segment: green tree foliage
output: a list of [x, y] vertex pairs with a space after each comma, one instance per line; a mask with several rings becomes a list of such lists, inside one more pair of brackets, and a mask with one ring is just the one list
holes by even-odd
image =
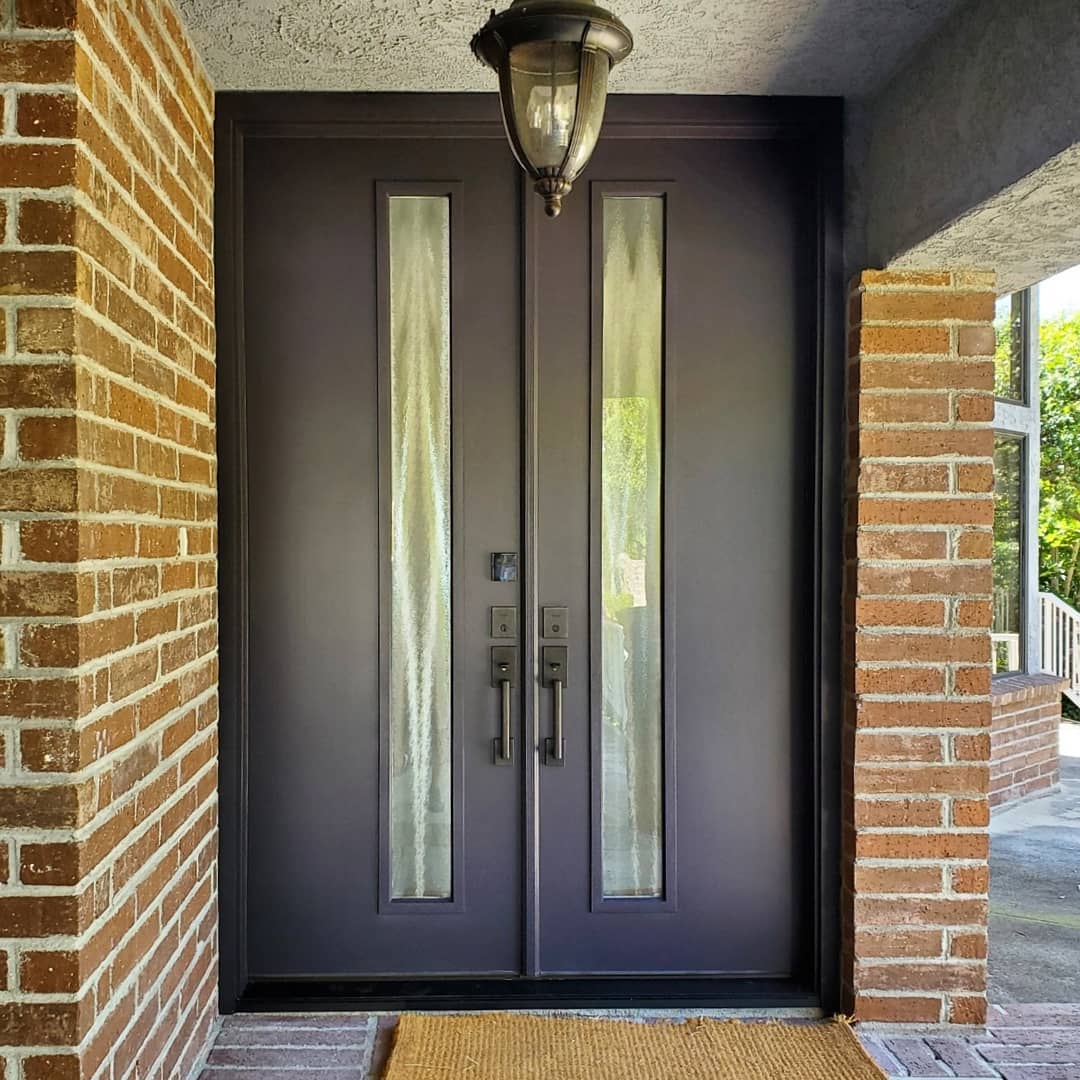
[[994, 323], [996, 338], [995, 363], [995, 394], [1001, 398], [1016, 399], [1020, 397], [1022, 372], [1022, 308], [1019, 296], [1011, 296], [998, 301]]
[[1022, 537], [1022, 492], [1021, 479], [1022, 463], [1021, 444], [1017, 439], [998, 435], [995, 440], [994, 464], [995, 468], [995, 501], [993, 565], [995, 600], [994, 631], [1005, 633], [1018, 633], [1020, 629], [1020, 568]]
[[1079, 314], [1046, 321], [1040, 327], [1042, 429], [1039, 530], [1040, 550], [1040, 588], [1056, 594], [1074, 607], [1080, 607], [1080, 318]]

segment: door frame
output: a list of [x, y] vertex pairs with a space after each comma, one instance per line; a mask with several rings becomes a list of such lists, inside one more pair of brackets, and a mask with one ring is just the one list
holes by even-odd
[[[248, 730], [248, 553], [243, 240], [244, 151], [247, 140], [267, 137], [322, 138], [506, 138], [494, 94], [225, 92], [216, 96], [215, 145], [215, 251], [218, 377], [220, 699], [219, 840], [220, 1012], [307, 1008], [340, 1009], [602, 1007], [819, 1007], [834, 1012], [840, 999], [841, 735], [843, 372], [842, 100], [833, 98], [612, 95], [602, 138], [798, 140], [814, 166], [816, 215], [816, 377], [813, 612], [812, 777], [814, 815], [806, 900], [812, 905], [810, 963], [803, 982], [716, 978], [458, 979], [334, 981], [250, 980], [246, 960], [246, 910]], [[523, 424], [523, 650], [535, 649], [536, 584], [529, 547], [535, 496], [535, 461], [528, 460], [536, 406], [535, 246], [529, 236], [542, 219], [538, 201], [523, 182]], [[535, 939], [535, 909], [525, 905], [523, 953]], [[525, 844], [524, 884], [536, 878], [535, 845]], [[523, 713], [535, 714], [537, 687], [523, 679]], [[534, 771], [524, 770], [526, 806], [536, 797]]]

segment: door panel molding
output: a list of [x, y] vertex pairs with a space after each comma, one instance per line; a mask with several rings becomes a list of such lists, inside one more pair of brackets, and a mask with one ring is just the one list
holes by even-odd
[[[677, 368], [670, 332], [679, 293], [669, 242], [672, 208], [679, 200], [678, 183], [670, 179], [651, 182], [592, 180], [589, 185], [590, 217], [590, 269], [590, 456], [589, 565], [590, 740], [594, 764], [599, 756], [601, 766], [590, 779], [591, 825], [591, 910], [613, 914], [677, 912], [678, 890], [676, 739], [677, 727], [675, 626], [677, 605], [676, 577], [673, 571], [676, 519], [670, 470], [676, 458], [677, 427], [673, 418]], [[661, 461], [659, 540], [661, 549], [661, 785], [661, 895], [654, 898], [606, 897], [603, 885], [602, 805], [603, 776], [594, 775], [602, 770], [603, 740], [602, 707], [603, 687], [601, 591], [602, 587], [602, 500], [595, 495], [603, 490], [602, 467], [604, 344], [604, 202], [606, 197], [657, 197], [663, 200], [660, 375]]]
[[[220, 744], [221, 852], [220, 856], [221, 1010], [226, 1013], [245, 1007], [287, 1008], [305, 1000], [345, 1008], [384, 1002], [386, 1007], [536, 1006], [538, 1001], [616, 1006], [632, 994], [641, 1000], [766, 1005], [817, 1002], [831, 1011], [839, 1001], [840, 723], [841, 444], [843, 419], [841, 160], [842, 105], [837, 99], [811, 99], [614, 95], [609, 101], [603, 139], [683, 139], [796, 140], [813, 164], [816, 219], [806, 241], [816, 253], [814, 312], [816, 411], [812, 421], [816, 447], [813, 494], [814, 578], [812, 591], [814, 847], [806, 856], [815, 912], [805, 984], [729, 979], [528, 979], [538, 970], [536, 902], [523, 911], [525, 978], [514, 982], [475, 980], [360, 980], [348, 985], [284, 980], [251, 980], [246, 960], [249, 615], [244, 305], [244, 221], [242, 204], [246, 143], [261, 138], [505, 139], [495, 95], [222, 93], [217, 96], [215, 143], [220, 515], [221, 709]], [[528, 242], [542, 220], [527, 191], [522, 216], [524, 316], [523, 355], [523, 512], [522, 653], [535, 656], [537, 604], [535, 565], [536, 464], [531, 433], [537, 423], [536, 364], [537, 323], [535, 245]], [[523, 745], [537, 743], [536, 717], [547, 696], [538, 696], [535, 672], [522, 671]], [[525, 821], [536, 821], [538, 757], [523, 752]], [[537, 885], [536, 835], [524, 836], [524, 883]], [[526, 897], [538, 897], [535, 887], [523, 890]]]
[[[455, 430], [461, 402], [461, 368], [459, 350], [463, 274], [461, 264], [466, 223], [463, 181], [379, 181], [375, 185], [376, 266], [379, 457], [379, 758], [379, 876], [378, 909], [381, 914], [439, 914], [466, 910], [464, 863], [464, 723], [467, 652], [464, 630], [462, 569], [464, 562], [462, 493], [464, 468], [461, 440]], [[449, 202], [449, 327], [451, 600], [450, 604], [451, 796], [451, 897], [443, 900], [393, 898], [391, 883], [391, 763], [392, 542], [390, 533], [392, 478], [391, 416], [392, 402], [390, 309], [391, 305], [389, 200], [401, 196], [445, 196]]]

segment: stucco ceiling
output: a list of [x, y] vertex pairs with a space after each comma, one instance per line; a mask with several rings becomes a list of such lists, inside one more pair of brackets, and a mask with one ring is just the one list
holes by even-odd
[[1080, 264], [1080, 221], [1076, 212], [1080, 201], [1080, 143], [1058, 154], [1037, 169], [960, 216], [892, 261], [899, 268], [995, 267], [999, 294], [1020, 290]]
[[[608, 0], [636, 35], [635, 53], [614, 72], [612, 90], [626, 92], [783, 94], [863, 96], [873, 91], [964, 0]], [[491, 10], [491, 0], [177, 0], [218, 89], [376, 90], [458, 91], [494, 89], [492, 77], [469, 53], [469, 39]], [[509, 1], [495, 0], [500, 10]]]

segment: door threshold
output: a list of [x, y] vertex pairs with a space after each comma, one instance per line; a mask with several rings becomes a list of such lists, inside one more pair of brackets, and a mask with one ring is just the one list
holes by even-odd
[[331, 1011], [364, 1011], [368, 1012], [508, 1010], [655, 1010], [739, 1012], [757, 1014], [794, 1011], [803, 1016], [818, 1016], [822, 1011], [818, 995], [786, 979], [653, 977], [529, 978], [454, 978], [432, 979], [362, 979], [350, 980], [260, 979], [250, 982], [235, 1005], [238, 1012]]

